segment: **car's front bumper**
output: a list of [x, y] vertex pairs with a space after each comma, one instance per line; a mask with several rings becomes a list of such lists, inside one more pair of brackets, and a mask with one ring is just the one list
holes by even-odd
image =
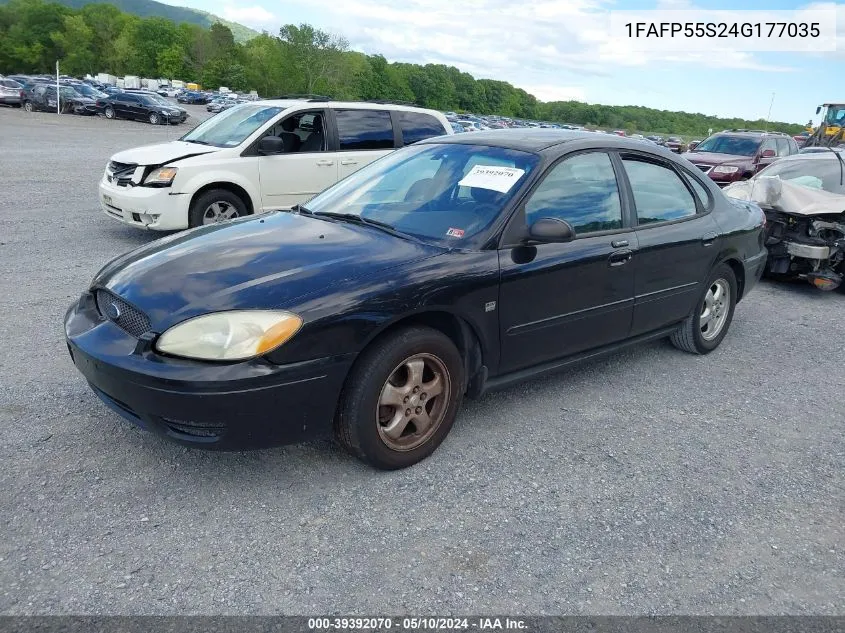
[[113, 410], [140, 427], [185, 445], [218, 450], [248, 450], [294, 443], [330, 433], [339, 393], [353, 359], [350, 355], [319, 359], [290, 365], [274, 365], [262, 359], [233, 363], [210, 363], [165, 357], [155, 352], [151, 342], [140, 341], [99, 315], [92, 294], [86, 293], [68, 309], [65, 319], [66, 341], [72, 360], [98, 397]]
[[162, 231], [188, 229], [188, 215], [191, 195], [175, 193], [170, 187], [123, 187], [109, 182], [104, 175], [99, 184], [99, 197], [101, 208], [105, 214], [124, 223], [143, 228]]

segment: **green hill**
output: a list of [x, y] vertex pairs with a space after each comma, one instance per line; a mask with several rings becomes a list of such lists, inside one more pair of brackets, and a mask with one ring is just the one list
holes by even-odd
[[[59, 4], [78, 9], [88, 4], [103, 2], [114, 5], [122, 11], [142, 17], [162, 17], [178, 23], [185, 22], [202, 26], [206, 28], [217, 22], [229, 27], [232, 32], [236, 42], [243, 43], [258, 35], [259, 33], [245, 26], [225, 20], [208, 12], [191, 8], [174, 6], [151, 0], [51, 0]], [[6, 4], [9, 0], [0, 0], [0, 4]]]

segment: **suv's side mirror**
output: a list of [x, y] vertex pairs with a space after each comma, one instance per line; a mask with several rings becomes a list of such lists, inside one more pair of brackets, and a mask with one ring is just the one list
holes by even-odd
[[284, 153], [285, 149], [285, 145], [283, 139], [277, 136], [266, 136], [260, 140], [257, 146], [257, 152], [262, 155], [271, 155]]
[[761, 158], [770, 158], [775, 157], [776, 153], [775, 150], [770, 149], [766, 149], [761, 152]]
[[562, 243], [571, 241], [575, 236], [575, 232], [572, 226], [564, 220], [556, 218], [545, 217], [537, 220], [528, 227], [528, 240], [543, 243]]

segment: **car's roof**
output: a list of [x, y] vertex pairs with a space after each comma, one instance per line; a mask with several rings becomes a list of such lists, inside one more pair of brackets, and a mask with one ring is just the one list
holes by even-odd
[[570, 130], [550, 128], [511, 128], [505, 129], [487, 130], [464, 135], [442, 136], [420, 141], [417, 143], [452, 143], [474, 145], [485, 145], [536, 153], [557, 145], [580, 140], [592, 140], [603, 147], [627, 149], [647, 149], [653, 152], [660, 148], [645, 143], [641, 140], [612, 135], [599, 135], [588, 131]]
[[443, 116], [442, 112], [413, 105], [409, 105], [394, 103], [359, 101], [342, 101], [311, 99], [263, 99], [250, 102], [254, 104], [281, 107], [286, 108], [304, 106], [317, 109], [322, 107], [339, 108], [383, 110], [414, 111], [433, 113], [439, 116]]

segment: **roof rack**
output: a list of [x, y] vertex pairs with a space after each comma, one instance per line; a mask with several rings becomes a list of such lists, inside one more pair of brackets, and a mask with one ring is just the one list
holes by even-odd
[[753, 129], [734, 128], [723, 130], [723, 133], [738, 132], [743, 132], [765, 134], [773, 135], [790, 136], [783, 132], [776, 131], [772, 131]]
[[310, 101], [330, 101], [333, 99], [331, 97], [323, 95], [311, 94], [305, 93], [307, 94], [288, 94], [272, 97], [272, 99], [304, 99]]
[[420, 107], [419, 105], [413, 102], [404, 101], [398, 100], [384, 100], [366, 99], [361, 101], [366, 103], [383, 104], [402, 105], [407, 106]]

